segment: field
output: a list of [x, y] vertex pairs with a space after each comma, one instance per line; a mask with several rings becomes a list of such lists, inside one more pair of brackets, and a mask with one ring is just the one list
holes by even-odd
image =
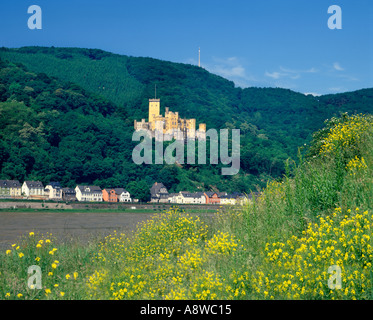
[[[17, 208], [13, 209], [11, 203], [7, 203], [7, 208], [0, 209], [0, 250], [8, 248], [12, 244], [17, 241], [19, 237], [30, 232], [39, 233], [50, 232], [61, 241], [72, 239], [75, 241], [78, 239], [85, 242], [95, 238], [104, 236], [115, 230], [127, 233], [135, 229], [137, 224], [149, 218], [156, 213], [161, 211], [163, 206], [152, 208], [152, 205], [143, 205], [139, 208], [134, 209], [129, 206], [125, 208], [115, 209], [115, 206], [106, 207], [105, 205], [101, 208], [89, 208], [77, 209], [66, 209], [56, 208], [54, 204], [41, 208], [28, 208], [30, 201], [25, 207]], [[207, 216], [211, 216], [216, 210], [195, 206], [194, 207], [184, 208], [188, 213]]]
[[[109, 235], [84, 243], [76, 242], [60, 243], [50, 234], [38, 234], [32, 231], [0, 253], [0, 299], [161, 299], [208, 299], [272, 299], [276, 300], [291, 299], [327, 299], [363, 300], [372, 298], [373, 220], [373, 124], [371, 116], [358, 115], [352, 116], [344, 115], [340, 118], [330, 120], [324, 129], [316, 133], [306, 157], [299, 156], [298, 164], [287, 161], [287, 173], [280, 181], [271, 181], [258, 199], [246, 206], [216, 211], [212, 217], [184, 212], [176, 207], [154, 214], [151, 218], [140, 223], [133, 232], [112, 231]], [[41, 271], [41, 286], [37, 281], [27, 284], [28, 268], [33, 265], [39, 266]]]

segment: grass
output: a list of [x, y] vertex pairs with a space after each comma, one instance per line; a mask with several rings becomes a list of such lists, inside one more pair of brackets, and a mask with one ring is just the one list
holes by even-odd
[[[316, 134], [308, 156], [300, 159], [298, 165], [288, 163], [289, 170], [281, 181], [271, 181], [260, 197], [248, 205], [230, 210], [217, 210], [213, 219], [184, 212], [176, 208], [157, 213], [149, 220], [142, 223], [133, 234], [114, 232], [104, 238], [93, 240], [84, 246], [80, 243], [58, 243], [49, 235], [29, 234], [0, 255], [0, 299], [277, 299], [372, 299], [373, 221], [373, 117], [360, 115], [332, 120], [323, 131]], [[39, 265], [42, 271], [42, 289], [34, 290], [27, 287], [27, 270], [30, 265]], [[340, 270], [340, 279], [335, 275], [329, 270]]]

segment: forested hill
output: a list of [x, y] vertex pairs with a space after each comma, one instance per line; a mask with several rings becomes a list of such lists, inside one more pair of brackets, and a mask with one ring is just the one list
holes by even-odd
[[[155, 181], [164, 181], [171, 191], [215, 188], [230, 191], [247, 191], [257, 185], [263, 185], [270, 176], [281, 176], [284, 171], [283, 161], [289, 157], [295, 158], [298, 148], [310, 140], [312, 133], [323, 126], [324, 120], [342, 112], [357, 113], [370, 113], [373, 105], [373, 89], [367, 89], [341, 94], [316, 97], [278, 88], [236, 88], [232, 82], [196, 66], [147, 58], [125, 56], [94, 49], [68, 48], [25, 47], [17, 49], [0, 48], [0, 57], [3, 61], [0, 72], [1, 128], [2, 139], [0, 148], [1, 178], [37, 178], [46, 182], [57, 180], [70, 185], [77, 183], [96, 183], [102, 186], [125, 186], [133, 180], [136, 184], [149, 185]], [[147, 117], [149, 98], [154, 98], [154, 85], [157, 85], [157, 97], [161, 99], [161, 113], [167, 105], [173, 111], [178, 111], [182, 117], [194, 118], [207, 124], [207, 128], [241, 128], [241, 172], [236, 176], [220, 176], [219, 166], [142, 166], [135, 166], [131, 161], [133, 120]], [[18, 138], [22, 151], [11, 151]], [[20, 135], [27, 128], [37, 135]], [[39, 140], [31, 147], [33, 137]]]

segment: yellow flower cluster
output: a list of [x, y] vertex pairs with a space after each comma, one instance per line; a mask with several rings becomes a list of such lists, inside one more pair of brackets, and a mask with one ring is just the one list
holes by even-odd
[[231, 280], [232, 280], [230, 285], [229, 283], [225, 288], [226, 293], [228, 294], [227, 299], [247, 299], [247, 296], [248, 290], [251, 290], [250, 285], [250, 275], [248, 271], [242, 272], [238, 272], [234, 270], [233, 270], [230, 276]]
[[363, 157], [362, 156], [360, 160], [358, 156], [355, 156], [355, 158], [351, 159], [348, 163], [346, 167], [346, 168], [349, 172], [350, 175], [356, 175], [356, 174], [361, 172], [364, 173], [368, 168], [368, 167]]
[[[106, 276], [107, 272], [105, 271], [102, 272], [96, 271], [91, 275], [88, 280], [88, 285], [91, 289], [96, 290], [97, 290], [98, 286], [102, 284], [106, 278]], [[69, 279], [70, 275], [66, 278]]]
[[127, 258], [136, 261], [141, 261], [145, 258], [160, 253], [165, 254], [164, 249], [168, 250], [170, 255], [171, 254], [175, 256], [181, 253], [185, 240], [194, 244], [206, 238], [208, 228], [206, 224], [200, 220], [199, 216], [191, 216], [187, 214], [184, 214], [177, 209], [171, 209], [170, 211], [164, 212], [141, 224], [138, 230], [132, 238], [131, 255]]
[[[22, 239], [19, 244], [13, 244], [10, 249], [5, 250], [5, 259], [3, 259], [1, 266], [6, 270], [2, 277], [12, 280], [4, 282], [4, 286], [0, 286], [0, 299], [4, 297], [8, 299], [52, 299], [64, 297], [67, 292], [65, 290], [73, 288], [76, 282], [68, 284], [64, 281], [61, 275], [64, 268], [62, 261], [63, 257], [60, 257], [57, 249], [53, 245], [53, 239], [51, 234], [41, 235], [30, 232], [28, 236]], [[25, 281], [16, 281], [17, 277], [25, 278], [25, 273], [31, 265], [35, 265], [40, 266], [43, 288], [36, 290], [32, 283], [29, 287], [25, 285]], [[72, 271], [72, 279], [76, 280], [78, 277], [78, 272]], [[67, 273], [66, 280], [71, 276]]]
[[198, 216], [194, 216], [180, 212], [177, 208], [157, 215], [142, 224], [138, 230], [130, 237], [126, 237], [122, 234], [110, 235], [103, 241], [95, 259], [101, 263], [102, 269], [91, 275], [88, 280], [91, 298], [116, 299], [216, 299], [228, 293], [234, 297], [236, 288], [231, 288], [226, 292], [225, 280], [211, 268], [216, 255], [232, 257], [240, 247], [237, 240], [227, 232], [218, 232], [207, 239], [208, 230], [207, 226]]
[[285, 201], [286, 199], [286, 187], [285, 183], [274, 180], [267, 182], [267, 185], [265, 189], [265, 194], [264, 192], [260, 198], [259, 196], [256, 200], [258, 204], [262, 204], [267, 203], [268, 200], [271, 199], [281, 202]]
[[192, 269], [197, 269], [203, 262], [202, 249], [193, 247], [192, 248], [191, 250], [186, 250], [186, 252], [181, 256], [180, 257], [178, 263], [181, 269], [187, 269], [185, 270]]
[[[370, 274], [372, 267], [373, 253], [372, 240], [373, 216], [366, 211], [360, 214], [359, 208], [348, 210], [344, 216], [341, 208], [336, 208], [333, 214], [325, 218], [319, 217], [319, 223], [309, 223], [307, 230], [303, 232], [302, 237], [293, 236], [285, 242], [267, 243], [265, 249], [269, 271], [257, 271], [252, 280], [252, 286], [260, 298], [291, 299], [367, 299], [370, 294], [368, 290], [371, 286]], [[341, 268], [342, 289], [331, 289], [328, 283], [331, 276], [328, 272], [329, 266], [337, 266]]]
[[324, 155], [329, 154], [333, 154], [336, 150], [340, 148], [346, 150], [352, 148], [356, 148], [360, 143], [364, 133], [368, 128], [372, 128], [372, 123], [371, 118], [364, 115], [354, 115], [349, 117], [343, 122], [338, 124], [332, 128], [330, 130], [320, 149], [320, 153]]
[[228, 233], [224, 233], [218, 230], [218, 234], [213, 234], [215, 235], [211, 239], [207, 241], [206, 249], [209, 254], [225, 254], [225, 255], [229, 254], [234, 251], [236, 251], [236, 247], [239, 245], [235, 242], [235, 238]]
[[193, 299], [206, 300], [213, 300], [217, 298], [217, 293], [223, 291], [223, 284], [220, 276], [211, 271], [204, 271], [195, 278], [191, 287], [192, 288], [193, 296], [192, 294]]

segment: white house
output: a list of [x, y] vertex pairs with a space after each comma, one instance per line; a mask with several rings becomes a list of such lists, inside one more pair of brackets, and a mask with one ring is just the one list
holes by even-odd
[[44, 188], [47, 190], [49, 190], [49, 199], [61, 200], [62, 198], [62, 190], [61, 186], [59, 182], [51, 182]]
[[228, 194], [229, 195], [224, 195], [220, 196], [220, 204], [227, 205], [235, 205], [236, 203], [236, 197], [232, 195]]
[[194, 199], [194, 203], [199, 204], [206, 204], [206, 198], [204, 193], [202, 192], [195, 192], [194, 194], [193, 192]]
[[117, 188], [115, 189], [118, 196], [119, 202], [132, 202], [132, 200], [129, 192], [126, 190], [122, 188]]
[[77, 185], [75, 189], [76, 195], [76, 199], [79, 201], [95, 202], [99, 202], [103, 201], [101, 188], [97, 186], [91, 186]]
[[204, 193], [202, 192], [198, 192], [192, 193], [184, 191], [181, 191], [177, 194], [176, 194], [172, 197], [173, 203], [182, 204], [204, 204], [206, 203], [206, 199]]
[[178, 195], [178, 193], [169, 193], [168, 196], [168, 202], [171, 203], [176, 203], [176, 198]]
[[193, 204], [194, 202], [194, 198], [192, 194], [188, 192], [182, 191], [180, 191], [179, 195], [181, 195], [177, 198], [181, 200], [181, 203], [186, 204]]
[[184, 199], [183, 192], [178, 192], [180, 193], [176, 193], [173, 197], [174, 203], [178, 204], [182, 204], [184, 203]]
[[24, 181], [24, 182], [21, 189], [23, 194], [28, 197], [40, 197], [40, 198], [44, 197], [44, 187], [41, 181]]

